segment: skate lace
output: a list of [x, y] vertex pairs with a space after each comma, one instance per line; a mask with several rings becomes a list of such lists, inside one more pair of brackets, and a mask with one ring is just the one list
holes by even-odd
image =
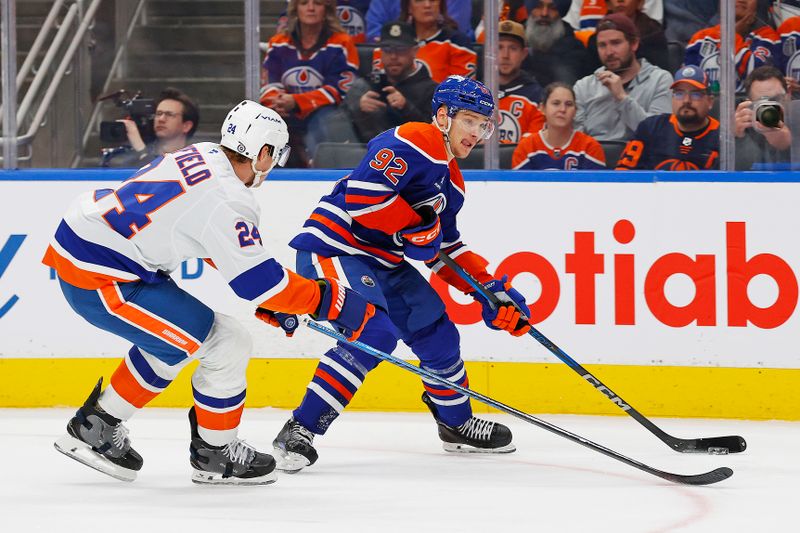
[[250, 462], [251, 462], [256, 452], [255, 448], [244, 441], [237, 438], [223, 448], [222, 453], [232, 461], [232, 462], [241, 464], [246, 466]]
[[313, 442], [314, 434], [310, 431], [298, 423], [292, 423], [290, 429], [290, 440], [294, 438], [303, 440], [306, 444], [311, 445]]
[[495, 423], [490, 421], [480, 419], [473, 417], [457, 428], [468, 438], [476, 440], [489, 441]]
[[115, 426], [114, 431], [112, 435], [112, 439], [115, 446], [120, 449], [124, 449], [128, 441], [128, 437], [129, 431], [124, 425], [120, 423]]

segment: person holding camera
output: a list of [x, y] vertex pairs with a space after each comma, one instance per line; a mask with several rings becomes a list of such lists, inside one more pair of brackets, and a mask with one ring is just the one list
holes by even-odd
[[763, 66], [753, 70], [748, 76], [744, 83], [747, 99], [737, 106], [734, 121], [736, 141], [736, 170], [751, 170], [756, 165], [771, 165], [790, 162], [790, 152], [792, 141], [792, 133], [784, 121], [784, 108], [788, 93], [788, 85], [782, 72], [773, 66]]
[[[199, 111], [194, 102], [184, 93], [177, 89], [169, 87], [161, 92], [157, 101], [152, 124], [153, 134], [143, 133], [136, 121], [129, 118], [118, 120], [124, 125], [126, 138], [130, 148], [117, 155], [113, 155], [108, 161], [113, 164], [103, 166], [128, 167], [140, 167], [150, 162], [157, 157], [183, 148], [188, 145], [199, 124]], [[151, 140], [149, 139], [151, 135], [155, 137]]]
[[385, 130], [410, 122], [422, 122], [430, 119], [429, 105], [436, 87], [427, 69], [416, 62], [417, 42], [414, 28], [409, 24], [398, 22], [391, 22], [382, 27], [379, 45], [382, 51], [384, 70], [374, 70], [370, 80], [359, 79], [354, 82], [346, 98], [346, 104], [352, 116], [358, 133], [362, 141], [366, 142]]

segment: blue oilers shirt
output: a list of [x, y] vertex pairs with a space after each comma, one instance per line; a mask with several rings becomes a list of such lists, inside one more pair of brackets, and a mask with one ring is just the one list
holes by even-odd
[[[758, 67], [765, 65], [781, 66], [780, 38], [777, 32], [769, 26], [762, 26], [753, 30], [745, 39], [738, 34], [735, 35], [734, 53], [735, 67], [737, 74], [737, 91], [742, 91], [743, 83], [748, 74]], [[690, 40], [686, 48], [684, 64], [699, 66], [705, 70], [712, 84], [720, 82], [720, 54], [719, 50], [721, 41], [720, 26], [719, 25], [698, 31]]]
[[641, 122], [633, 137], [627, 144], [616, 166], [616, 170], [666, 170], [670, 171], [719, 169], [719, 122], [710, 116], [706, 127], [694, 132], [683, 132], [673, 114], [662, 114], [648, 118]]
[[327, 33], [324, 29], [318, 46], [311, 50], [303, 51], [298, 49], [296, 36], [283, 33], [276, 34], [269, 41], [264, 67], [267, 73], [267, 84], [262, 90], [261, 103], [267, 107], [280, 92], [292, 94], [296, 102], [299, 117], [304, 118], [320, 107], [339, 104], [355, 79], [359, 63], [357, 52], [349, 36], [343, 32]]
[[[354, 171], [337, 182], [330, 194], [322, 197], [301, 231], [290, 243], [292, 248], [311, 252], [323, 257], [358, 256], [380, 268], [394, 268], [404, 261], [403, 242], [397, 233], [402, 229], [419, 225], [422, 221], [414, 210], [429, 204], [439, 215], [443, 238], [442, 248], [482, 282], [492, 279], [485, 271], [486, 261], [467, 249], [462, 242], [456, 222], [457, 215], [463, 205], [465, 190], [464, 181], [455, 159], [449, 161], [442, 132], [433, 124], [410, 122], [382, 133], [368, 143], [367, 153]], [[470, 290], [468, 286], [439, 262], [434, 261], [428, 265], [447, 282], [465, 291]]]
[[354, 43], [361, 43], [365, 42], [366, 36], [366, 14], [369, 7], [370, 0], [337, 0], [337, 5], [336, 12], [340, 23]]

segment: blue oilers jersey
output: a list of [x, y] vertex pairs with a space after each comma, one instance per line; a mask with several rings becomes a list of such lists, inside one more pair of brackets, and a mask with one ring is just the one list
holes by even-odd
[[341, 25], [351, 38], [354, 43], [363, 43], [366, 38], [366, 14], [369, 7], [370, 0], [337, 0], [337, 16]]
[[289, 243], [294, 249], [312, 252], [324, 257], [348, 255], [364, 256], [384, 267], [390, 268], [399, 265], [404, 259], [403, 244], [398, 234], [401, 229], [418, 225], [421, 221], [415, 210], [424, 205], [431, 205], [440, 217], [443, 236], [442, 249], [458, 243], [460, 237], [455, 218], [464, 203], [464, 180], [455, 160], [449, 162], [443, 135], [433, 124], [411, 122], [387, 131], [375, 137], [368, 145], [367, 154], [353, 172], [337, 182], [330, 194], [323, 197], [304, 225], [303, 230]]
[[292, 94], [297, 104], [299, 117], [303, 118], [320, 107], [339, 104], [355, 79], [358, 66], [358, 54], [349, 36], [344, 33], [332, 33], [322, 42], [320, 47], [305, 54], [298, 50], [295, 37], [280, 33], [270, 39], [264, 66], [267, 72], [268, 84], [262, 91], [261, 103], [268, 106], [273, 98], [282, 92]]
[[628, 142], [617, 163], [616, 170], [662, 170], [675, 171], [698, 170], [719, 170], [719, 122], [710, 116], [707, 126], [698, 131], [690, 132], [683, 132], [674, 114], [662, 114], [650, 117], [640, 123], [632, 139]]

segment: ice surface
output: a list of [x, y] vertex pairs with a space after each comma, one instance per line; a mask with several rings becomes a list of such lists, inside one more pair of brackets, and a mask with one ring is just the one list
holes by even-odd
[[[683, 438], [739, 434], [749, 441], [746, 453], [724, 456], [690, 455], [673, 452], [629, 417], [537, 416], [656, 468], [681, 473], [698, 473], [725, 465], [734, 469], [734, 477], [710, 487], [684, 487], [658, 479], [524, 422], [504, 415], [491, 416], [511, 426], [518, 449], [513, 455], [452, 455], [442, 451], [432, 419], [426, 414], [347, 412], [317, 444], [319, 463], [296, 475], [281, 475], [275, 484], [258, 487], [210, 487], [191, 484], [188, 459], [189, 429], [185, 410], [145, 409], [128, 423], [133, 444], [146, 461], [135, 483], [123, 483], [92, 470], [56, 452], [52, 442], [61, 435], [74, 409], [0, 409], [0, 457], [4, 464], [0, 485], [0, 531], [183, 533], [306, 532], [479, 532], [483, 533], [603, 531], [624, 532], [749, 532], [798, 531], [796, 512], [800, 474], [800, 423], [721, 420], [655, 420], [667, 432]], [[290, 413], [274, 409], [246, 410], [240, 436], [265, 451]]]

